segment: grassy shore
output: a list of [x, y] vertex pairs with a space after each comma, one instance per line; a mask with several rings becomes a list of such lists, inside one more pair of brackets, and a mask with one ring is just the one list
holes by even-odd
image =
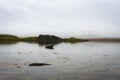
[[89, 40], [77, 38], [71, 37], [72, 38], [67, 38], [63, 39], [65, 43], [66, 42], [75, 43], [80, 42], [84, 42]]
[[34, 37], [23, 37], [25, 38], [14, 36], [15, 35], [4, 34], [0, 34], [0, 44], [2, 44], [6, 43], [6, 44], [10, 43], [10, 44], [19, 42], [23, 42], [36, 43], [43, 44], [54, 43], [67, 42], [71, 43], [84, 42], [88, 41], [99, 42], [120, 42], [120, 38], [106, 38], [92, 39], [83, 39], [71, 37], [72, 38], [62, 38], [52, 35], [39, 35], [38, 37], [32, 36]]
[[11, 35], [5, 34], [0, 34], [0, 44], [6, 44], [4, 43], [9, 44], [11, 44], [19, 42], [32, 42], [30, 43], [36, 42], [37, 37], [27, 37], [23, 38]]
[[0, 34], [0, 41], [5, 41], [12, 40], [16, 41], [20, 39], [16, 36], [3, 34]]
[[53, 40], [59, 40], [65, 42], [80, 42], [85, 41], [87, 40], [76, 38], [71, 37], [73, 38], [65, 38], [65, 39], [51, 35], [47, 35], [41, 36], [43, 37], [39, 39], [38, 37], [27, 37], [23, 38], [11, 35], [5, 34], [0, 34], [0, 41], [37, 41], [38, 38], [41, 42], [42, 38], [44, 40], [49, 40], [47, 41], [51, 40], [55, 41]]

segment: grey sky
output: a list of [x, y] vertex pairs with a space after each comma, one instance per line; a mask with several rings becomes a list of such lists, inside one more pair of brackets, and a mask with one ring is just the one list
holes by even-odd
[[17, 34], [39, 33], [71, 33], [83, 35], [98, 35], [113, 36], [120, 37], [120, 0], [0, 0], [0, 33]]

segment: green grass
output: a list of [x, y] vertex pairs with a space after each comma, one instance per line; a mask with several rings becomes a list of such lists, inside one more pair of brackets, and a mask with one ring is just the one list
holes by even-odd
[[4, 41], [13, 40], [18, 40], [20, 39], [16, 36], [4, 34], [0, 34], [0, 41]]
[[21, 41], [36, 41], [37, 39], [37, 37], [28, 37], [24, 38], [20, 38]]
[[27, 37], [23, 38], [19, 38], [21, 39], [19, 41], [31, 43], [36, 43], [37, 41], [37, 37]]
[[30, 37], [20, 38], [16, 36], [4, 34], [0, 34], [0, 41], [4, 40], [9, 41], [7, 40], [12, 40], [25, 41], [32, 41], [37, 39], [37, 37]]
[[14, 44], [18, 42], [19, 40], [20, 39], [16, 36], [5, 34], [0, 34], [0, 44]]

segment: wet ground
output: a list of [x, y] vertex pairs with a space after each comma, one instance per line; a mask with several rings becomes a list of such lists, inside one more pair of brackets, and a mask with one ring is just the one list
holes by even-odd
[[120, 80], [120, 43], [111, 43], [89, 42], [85, 42], [83, 43], [75, 43], [77, 44], [64, 43], [58, 44], [54, 46], [54, 49], [48, 49], [44, 47], [46, 46], [40, 46], [37, 44], [23, 43], [19, 43], [7, 45], [0, 45], [0, 80]]

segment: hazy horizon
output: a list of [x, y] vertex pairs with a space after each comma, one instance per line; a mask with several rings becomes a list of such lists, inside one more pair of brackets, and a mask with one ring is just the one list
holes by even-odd
[[64, 36], [89, 37], [116, 37], [120, 38], [120, 22], [119, 24], [120, 18], [120, 1], [118, 0], [68, 0], [43, 0], [18, 0], [1, 0], [0, 3], [0, 34], [10, 34], [14, 35], [23, 36], [30, 35], [28, 36], [43, 34], [52, 34], [60, 36]]

